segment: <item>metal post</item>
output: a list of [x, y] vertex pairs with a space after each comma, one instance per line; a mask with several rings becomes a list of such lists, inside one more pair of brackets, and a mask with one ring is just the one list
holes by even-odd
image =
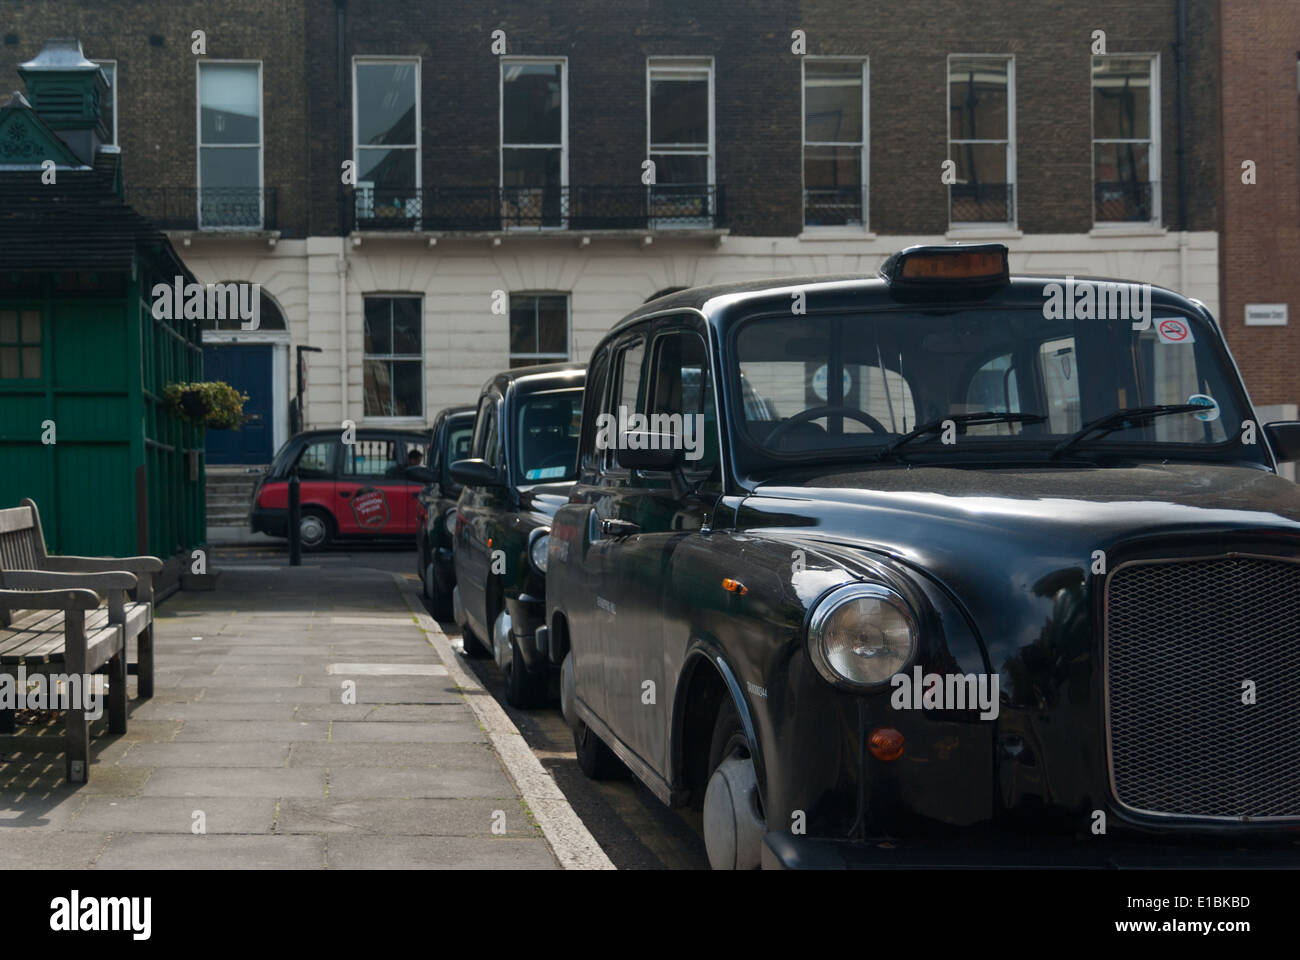
[[291, 474], [288, 487], [288, 536], [290, 560], [290, 566], [300, 566], [302, 561], [300, 521], [301, 517], [300, 500], [300, 480], [296, 467]]

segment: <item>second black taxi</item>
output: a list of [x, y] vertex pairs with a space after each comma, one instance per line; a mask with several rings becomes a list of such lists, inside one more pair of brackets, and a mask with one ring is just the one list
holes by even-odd
[[478, 404], [469, 457], [451, 464], [451, 478], [463, 486], [455, 518], [453, 607], [456, 622], [462, 627], [465, 651], [469, 656], [491, 654], [505, 674], [507, 702], [518, 707], [538, 706], [547, 699], [553, 669], [545, 651], [536, 647], [536, 630], [544, 623], [548, 546], [551, 516], [567, 498], [574, 476], [585, 370], [574, 364], [550, 364], [515, 369], [497, 374], [484, 386]]

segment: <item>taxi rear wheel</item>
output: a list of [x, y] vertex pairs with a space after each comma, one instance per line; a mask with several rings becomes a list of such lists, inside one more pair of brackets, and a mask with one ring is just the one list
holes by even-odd
[[424, 595], [428, 602], [433, 616], [437, 621], [444, 622], [451, 620], [453, 615], [452, 600], [449, 592], [440, 589], [432, 561], [428, 561], [426, 565], [422, 576]]
[[740, 718], [732, 702], [728, 698], [723, 704], [715, 721], [710, 750], [709, 767], [710, 772], [704, 800], [703, 821], [706, 849], [712, 869], [756, 869], [760, 866], [763, 837], [766, 830], [758, 790], [756, 770]]
[[465, 656], [471, 659], [482, 659], [488, 657], [491, 653], [489, 649], [479, 641], [468, 624], [462, 624], [461, 628], [462, 632], [462, 643]]
[[316, 510], [304, 510], [300, 515], [299, 529], [300, 543], [304, 551], [318, 551], [328, 546], [333, 536], [331, 522], [327, 516]]
[[593, 780], [606, 780], [618, 778], [624, 769], [622, 763], [608, 746], [584, 723], [579, 722], [573, 732], [573, 736], [578, 763], [584, 775]]
[[511, 648], [511, 656], [505, 668], [506, 698], [509, 705], [522, 709], [528, 709], [544, 705], [548, 691], [548, 676], [544, 673], [533, 673], [528, 670], [522, 659], [517, 641], [511, 636], [509, 640]]

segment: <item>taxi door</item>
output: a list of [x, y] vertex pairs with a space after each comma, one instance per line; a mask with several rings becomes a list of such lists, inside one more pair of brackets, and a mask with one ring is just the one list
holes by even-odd
[[412, 499], [401, 459], [401, 441], [397, 436], [368, 434], [362, 431], [357, 434], [354, 443], [343, 445], [335, 490], [334, 512], [340, 534], [346, 536], [372, 535], [381, 536], [401, 535], [410, 529]]
[[677, 603], [690, 601], [675, 594], [672, 574], [674, 553], [688, 538], [697, 538], [721, 491], [712, 379], [705, 340], [691, 317], [668, 317], [656, 322], [647, 340], [629, 347], [620, 365], [616, 393], [629, 412], [673, 419], [648, 420], [666, 427], [685, 457], [675, 486], [673, 471], [610, 467], [611, 479], [617, 479], [602, 513], [608, 533], [605, 585], [617, 603], [615, 624], [607, 634], [606, 675], [610, 721], [620, 738], [656, 771], [666, 776], [672, 702], [681, 655], [689, 635], [689, 625], [668, 615]]

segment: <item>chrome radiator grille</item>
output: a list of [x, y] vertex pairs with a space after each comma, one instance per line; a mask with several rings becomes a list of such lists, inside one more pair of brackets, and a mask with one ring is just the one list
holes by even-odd
[[[1112, 787], [1118, 802], [1134, 810], [1170, 816], [1243, 819], [1300, 817], [1300, 562], [1237, 555], [1189, 560], [1118, 564], [1106, 585], [1106, 669], [1108, 728]], [[1253, 681], [1255, 704], [1244, 704], [1245, 681]]]

